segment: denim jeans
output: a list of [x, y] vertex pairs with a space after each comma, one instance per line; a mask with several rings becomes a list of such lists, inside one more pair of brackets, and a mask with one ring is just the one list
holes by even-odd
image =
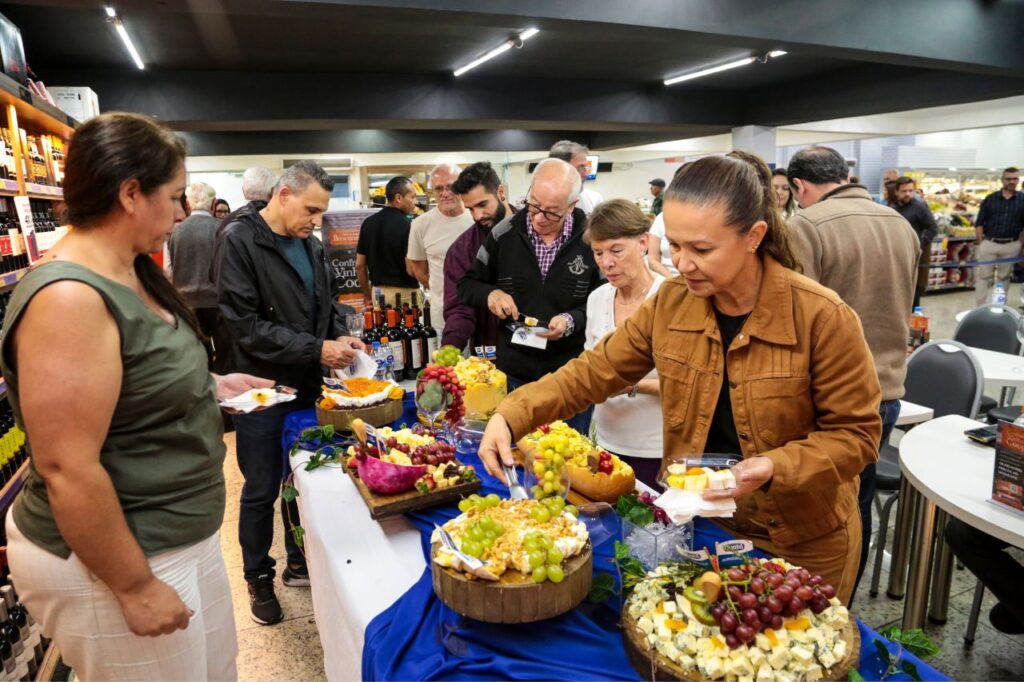
[[[862, 524], [862, 547], [856, 582], [854, 588], [854, 594], [864, 571], [869, 553], [872, 529], [872, 511], [873, 501], [876, 491], [876, 464], [872, 463], [866, 466], [860, 474], [859, 504]], [[888, 441], [900, 413], [900, 400], [881, 401], [879, 412], [882, 418], [882, 430], [879, 448]]]
[[283, 423], [287, 415], [296, 409], [294, 402], [276, 406], [261, 412], [233, 416], [236, 434], [238, 464], [244, 479], [240, 504], [238, 537], [242, 552], [244, 576], [248, 580], [264, 574], [274, 575], [275, 560], [269, 556], [274, 534], [275, 504], [279, 499], [288, 563], [294, 565], [305, 565], [305, 558], [293, 540], [288, 521], [289, 511], [293, 525], [300, 525], [297, 505], [293, 502], [289, 505], [279, 498], [286, 464], [281, 446]]
[[[566, 420], [567, 425], [574, 429], [583, 435], [589, 437], [589, 432], [593, 414], [593, 404], [581, 412]], [[507, 377], [507, 387], [510, 392], [530, 382], [523, 381], [509, 375]]]

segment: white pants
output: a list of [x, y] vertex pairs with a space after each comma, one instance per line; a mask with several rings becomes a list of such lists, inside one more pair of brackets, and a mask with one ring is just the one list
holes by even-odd
[[[984, 305], [987, 301], [989, 289], [994, 286], [994, 280], [1002, 282], [1008, 290], [1010, 277], [1013, 267], [1013, 262], [995, 265], [979, 266], [974, 268], [975, 283], [976, 305]], [[1021, 243], [1016, 240], [1006, 243], [997, 243], [986, 238], [976, 247], [974, 256], [975, 260], [982, 261], [1014, 257], [1021, 255]]]
[[21, 601], [41, 625], [45, 634], [55, 641], [64, 660], [82, 680], [158, 680], [162, 681], [235, 680], [237, 676], [235, 661], [238, 649], [229, 582], [220, 549], [219, 533], [188, 547], [151, 557], [149, 563], [155, 576], [175, 589], [185, 604], [196, 613], [186, 629], [156, 637], [139, 637], [130, 631], [117, 601], [107, 586], [96, 578], [73, 553], [65, 560], [35, 545], [22, 534], [9, 514], [6, 524], [9, 564]]

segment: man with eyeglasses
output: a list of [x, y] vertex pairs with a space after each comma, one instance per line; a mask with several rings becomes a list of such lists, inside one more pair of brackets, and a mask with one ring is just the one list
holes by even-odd
[[[558, 369], [582, 352], [585, 340], [586, 306], [588, 295], [603, 282], [589, 246], [582, 241], [586, 217], [578, 205], [582, 182], [577, 170], [562, 160], [550, 158], [541, 162], [534, 170], [524, 209], [492, 228], [466, 275], [459, 282], [459, 297], [465, 305], [487, 308], [500, 320], [496, 364], [508, 377], [509, 388], [514, 389]], [[592, 408], [567, 421], [578, 432], [588, 434]], [[541, 333], [523, 335], [518, 327], [527, 322], [548, 328]]]
[[[562, 160], [570, 164], [580, 176], [581, 182], [585, 185], [591, 168], [588, 163], [588, 158], [590, 151], [587, 146], [568, 140], [560, 140], [549, 149], [549, 158], [554, 158]], [[604, 201], [603, 196], [594, 190], [585, 187], [580, 191], [578, 207], [588, 216], [598, 204]]]
[[408, 272], [416, 278], [428, 293], [431, 303], [431, 323], [440, 335], [444, 325], [443, 305], [444, 297], [444, 267], [445, 257], [451, 244], [474, 223], [470, 212], [465, 210], [461, 199], [453, 190], [453, 185], [462, 169], [450, 163], [442, 163], [432, 169], [429, 176], [429, 186], [436, 200], [436, 206], [412, 221], [406, 258]]

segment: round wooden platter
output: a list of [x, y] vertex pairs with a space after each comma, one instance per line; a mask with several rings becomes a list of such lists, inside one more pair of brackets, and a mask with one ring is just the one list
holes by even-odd
[[[498, 581], [488, 581], [467, 577], [463, 572], [443, 567], [431, 561], [434, 591], [444, 604], [459, 614], [485, 622], [508, 624], [533, 622], [558, 616], [575, 608], [590, 592], [592, 580], [592, 548], [589, 541], [583, 551], [564, 562], [565, 579], [560, 583], [534, 583], [530, 577], [510, 568]], [[432, 548], [432, 558], [436, 553], [439, 545], [435, 543]]]
[[403, 400], [389, 398], [383, 402], [369, 407], [349, 409], [344, 408], [325, 410], [316, 405], [317, 422], [321, 425], [333, 425], [336, 429], [344, 431], [351, 431], [351, 424], [354, 419], [358, 418], [375, 427], [390, 425], [403, 414]]
[[[628, 615], [628, 603], [623, 609], [622, 620], [626, 653], [632, 665], [643, 680], [675, 680], [693, 682], [706, 679], [697, 670], [686, 671], [668, 658], [654, 650], [638, 627], [635, 620]], [[859, 663], [860, 643], [859, 629], [853, 616], [840, 634], [847, 643], [847, 656], [830, 669], [824, 671], [823, 680], [832, 681], [847, 680], [850, 669], [855, 669]]]

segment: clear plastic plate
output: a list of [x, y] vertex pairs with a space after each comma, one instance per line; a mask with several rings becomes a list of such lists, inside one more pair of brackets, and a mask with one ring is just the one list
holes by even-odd
[[737, 464], [742, 458], [734, 454], [716, 453], [692, 454], [669, 456], [666, 466], [658, 480], [659, 485], [666, 490], [670, 487], [666, 481], [668, 475], [675, 473], [681, 474], [693, 467], [704, 467], [715, 470], [730, 468]]

